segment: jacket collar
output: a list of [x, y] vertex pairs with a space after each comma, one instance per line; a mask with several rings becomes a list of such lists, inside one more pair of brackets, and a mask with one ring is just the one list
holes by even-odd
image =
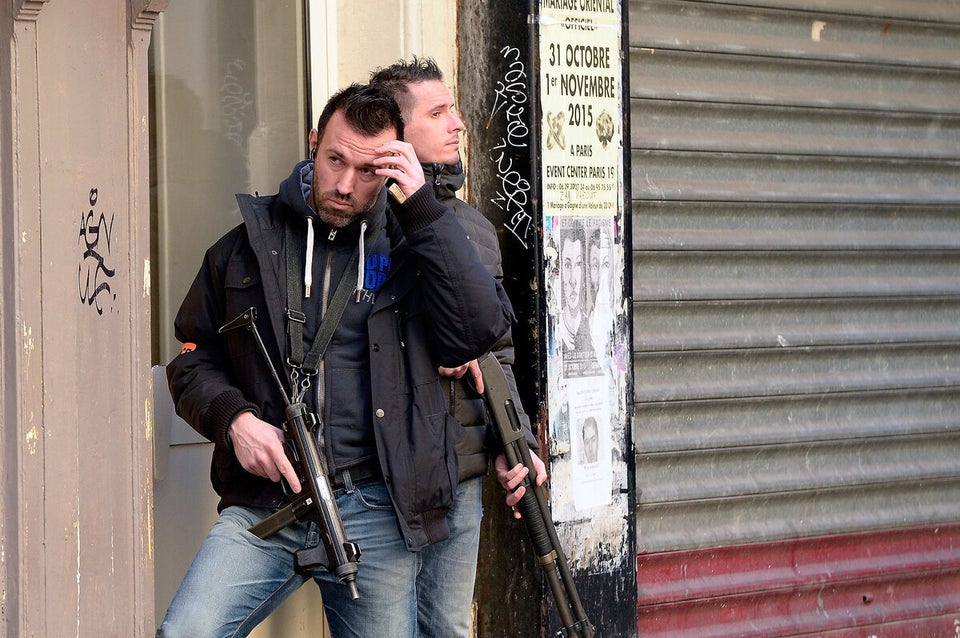
[[448, 165], [436, 163], [426, 163], [422, 164], [426, 181], [432, 184], [438, 201], [444, 201], [455, 197], [458, 190], [462, 188], [465, 181], [465, 175], [461, 161], [456, 164]]

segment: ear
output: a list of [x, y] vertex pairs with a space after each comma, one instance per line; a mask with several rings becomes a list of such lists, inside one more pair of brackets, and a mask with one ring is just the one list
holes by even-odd
[[319, 140], [318, 139], [318, 132], [316, 128], [312, 128], [309, 133], [308, 138], [309, 157], [311, 160], [315, 159], [316, 154]]

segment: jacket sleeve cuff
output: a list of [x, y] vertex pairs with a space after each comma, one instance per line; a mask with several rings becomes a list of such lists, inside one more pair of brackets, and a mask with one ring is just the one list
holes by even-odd
[[211, 439], [217, 446], [221, 446], [227, 449], [232, 449], [232, 445], [227, 435], [230, 426], [234, 418], [239, 414], [246, 411], [253, 412], [259, 419], [259, 410], [256, 405], [247, 401], [239, 391], [229, 391], [220, 395], [211, 403], [204, 416], [204, 429], [212, 434]]
[[433, 189], [429, 183], [426, 183], [402, 203], [395, 207], [396, 217], [402, 228], [404, 233], [417, 231], [427, 226], [443, 216], [446, 208], [436, 200]]

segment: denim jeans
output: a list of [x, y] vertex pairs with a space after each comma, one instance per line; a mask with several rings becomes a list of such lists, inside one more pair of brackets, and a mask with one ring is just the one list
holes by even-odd
[[[269, 510], [231, 506], [223, 511], [211, 530], [185, 576], [156, 635], [165, 638], [244, 637], [304, 583], [312, 578], [319, 586], [332, 636], [336, 638], [372, 638], [414, 636], [418, 623], [418, 578], [426, 549], [419, 553], [408, 552], [402, 540], [389, 496], [382, 481], [359, 484], [350, 493], [339, 489], [336, 494], [347, 537], [360, 546], [362, 553], [357, 581], [361, 599], [352, 601], [346, 588], [327, 570], [298, 575], [293, 568], [293, 553], [307, 543], [315, 545], [319, 537], [314, 524], [292, 523], [264, 540], [248, 533], [247, 528], [271, 514]], [[430, 552], [438, 569], [430, 571], [429, 587], [439, 588], [423, 592], [424, 598], [435, 597], [422, 612], [431, 615], [429, 623], [468, 625], [476, 562], [476, 541], [467, 555], [474, 568], [463, 570], [442, 552]], [[422, 636], [468, 635], [435, 632], [433, 627]], [[426, 548], [439, 550], [447, 541]], [[444, 619], [456, 615], [455, 623]]]
[[447, 518], [451, 534], [449, 539], [426, 547], [420, 552], [421, 566], [416, 580], [417, 602], [417, 638], [469, 638], [471, 626], [471, 611], [476, 573], [482, 511], [482, 476], [462, 481], [458, 487], [454, 504]]

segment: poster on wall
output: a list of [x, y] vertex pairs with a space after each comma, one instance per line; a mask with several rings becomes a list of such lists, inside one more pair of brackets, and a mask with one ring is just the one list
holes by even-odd
[[627, 413], [628, 314], [622, 291], [624, 266], [623, 227], [623, 182], [624, 166], [620, 2], [613, 0], [541, 0], [539, 19], [540, 174], [542, 179], [543, 235], [546, 270], [548, 404], [552, 482], [551, 509], [564, 545], [575, 549], [570, 562], [594, 573], [613, 572], [629, 566], [630, 555], [624, 522], [631, 516], [627, 500]]
[[620, 208], [618, 178], [622, 164], [620, 62], [621, 21], [618, 2], [614, 0], [542, 0], [540, 17], [540, 93], [541, 109], [543, 206], [546, 214], [590, 216], [615, 216]]
[[618, 339], [617, 327], [622, 325], [625, 312], [618, 286], [622, 286], [622, 277], [616, 269], [617, 260], [613, 238], [615, 230], [614, 218], [557, 216], [546, 219], [546, 236], [550, 239], [547, 251], [548, 271], [548, 393], [550, 412], [552, 454], [560, 459], [555, 470], [570, 473], [571, 493], [555, 492], [555, 516], [576, 520], [591, 508], [612, 504], [613, 457], [620, 457], [618, 437], [625, 437], [625, 418], [621, 397], [625, 382], [627, 345]]

